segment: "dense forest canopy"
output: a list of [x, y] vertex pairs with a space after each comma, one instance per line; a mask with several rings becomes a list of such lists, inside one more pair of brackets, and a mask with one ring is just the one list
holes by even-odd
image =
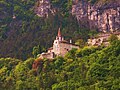
[[[3, 90], [119, 90], [120, 88], [120, 61], [120, 42], [119, 40], [115, 40], [110, 43], [112, 44], [105, 48], [103, 46], [99, 47], [85, 47], [82, 49], [74, 49], [67, 53], [65, 57], [56, 57], [56, 58], [52, 60], [44, 59], [43, 60], [38, 58], [39, 59], [30, 58], [24, 61], [12, 58], [0, 58], [0, 89]], [[34, 62], [38, 63], [36, 67], [35, 65], [33, 70], [32, 68], [33, 62]]]

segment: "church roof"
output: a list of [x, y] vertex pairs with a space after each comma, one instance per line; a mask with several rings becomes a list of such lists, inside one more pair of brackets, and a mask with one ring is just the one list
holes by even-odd
[[68, 44], [70, 45], [77, 46], [79, 45], [76, 45], [65, 40], [59, 42], [63, 43]]
[[61, 32], [59, 27], [58, 33], [58, 37], [61, 37], [61, 35], [62, 37]]
[[53, 48], [54, 47], [50, 47], [49, 49], [48, 47], [48, 50], [52, 50]]
[[61, 40], [63, 41], [59, 41], [62, 43], [70, 43], [66, 40]]

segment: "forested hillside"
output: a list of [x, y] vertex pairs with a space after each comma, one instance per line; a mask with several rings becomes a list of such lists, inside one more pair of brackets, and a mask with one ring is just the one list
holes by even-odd
[[65, 0], [64, 4], [62, 1], [60, 1], [52, 0], [52, 5], [57, 8], [57, 12], [53, 16], [50, 12], [49, 15], [49, 17], [47, 18], [38, 17], [34, 12], [34, 8], [37, 2], [37, 0], [1, 0], [0, 3], [0, 57], [12, 57], [22, 59], [24, 60], [28, 58], [29, 57], [33, 57], [32, 52], [34, 47], [39, 45], [40, 47], [41, 48], [39, 53], [40, 53], [52, 45], [54, 39], [55, 39], [57, 32], [57, 31], [60, 26], [63, 36], [67, 39], [73, 39], [74, 43], [77, 39], [82, 39], [87, 40], [87, 39], [89, 36], [89, 29], [79, 27], [79, 26], [75, 17], [72, 16], [69, 12], [69, 11], [71, 4], [70, 5], [71, 0], [69, 2], [69, 4], [67, 0]]
[[[50, 4], [52, 9], [56, 9], [55, 10], [54, 16], [53, 14], [49, 12], [48, 18], [42, 17], [38, 17], [35, 12], [35, 9], [38, 4], [38, 2], [41, 0], [0, 0], [0, 57], [12, 57], [22, 59], [24, 60], [28, 58], [29, 57], [33, 57], [32, 52], [34, 47], [38, 46], [38, 44], [40, 48], [39, 53], [43, 52], [44, 51], [49, 47], [52, 46], [53, 40], [55, 39], [57, 32], [57, 31], [60, 26], [63, 36], [67, 39], [72, 39], [74, 43], [75, 42], [79, 39], [83, 39], [83, 41], [87, 41], [87, 39], [97, 33], [96, 29], [88, 28], [90, 27], [86, 24], [89, 22], [87, 21], [82, 21], [80, 24], [77, 20], [76, 17], [71, 14], [72, 4], [73, 4], [72, 0], [54, 0], [50, 0]], [[92, 4], [97, 5], [104, 6], [113, 1], [111, 0], [81, 0], [83, 2], [87, 1], [88, 2]], [[119, 2], [119, 0], [114, 0], [117, 2]], [[88, 26], [88, 27], [83, 27], [87, 25]], [[80, 1], [80, 0], [76, 0], [78, 1]], [[85, 22], [87, 23], [82, 23]]]
[[[48, 12], [48, 17], [41, 17], [36, 14], [35, 9], [39, 7], [38, 2], [41, 0], [0, 0], [0, 90], [120, 90], [120, 40], [115, 36], [110, 37], [108, 41], [109, 41], [110, 45], [106, 47], [104, 45], [98, 46], [86, 46], [86, 42], [88, 38], [92, 37], [99, 33], [96, 29], [89, 28], [87, 19], [86, 21], [79, 22], [76, 17], [71, 13], [73, 1], [78, 1], [87, 2], [94, 6], [101, 6], [105, 7], [107, 5], [112, 5], [112, 2], [119, 2], [119, 0], [50, 0], [51, 9], [56, 11], [54, 13]], [[80, 46], [80, 49], [73, 49], [66, 54], [65, 57], [60, 57], [60, 56], [50, 60], [46, 59], [37, 58], [37, 55], [41, 53], [46, 51], [50, 47], [51, 47], [55, 38], [57, 34], [58, 28], [61, 28], [62, 36], [64, 36], [66, 40], [71, 39], [78, 45]], [[119, 7], [117, 10], [119, 11]]]
[[52, 60], [44, 59], [38, 59], [30, 58], [24, 61], [18, 60], [19, 59], [5, 58], [0, 58], [0, 90], [119, 90], [120, 88], [120, 42], [119, 40], [118, 40], [111, 41], [111, 45], [105, 48], [104, 46], [98, 47], [85, 47], [82, 49], [77, 49], [79, 50], [74, 49], [67, 53], [65, 57], [56, 57], [56, 58]]

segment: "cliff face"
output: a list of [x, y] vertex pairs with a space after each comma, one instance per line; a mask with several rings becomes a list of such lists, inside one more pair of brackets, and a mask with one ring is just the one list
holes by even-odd
[[52, 6], [50, 0], [39, 0], [36, 2], [35, 9], [34, 10], [36, 14], [40, 17], [48, 17], [48, 14], [51, 13], [54, 15], [56, 11], [54, 10], [56, 9], [52, 9]]
[[50, 10], [51, 6], [50, 5], [50, 1], [48, 0], [38, 0], [36, 4], [37, 4], [35, 8], [35, 12], [38, 16], [43, 17], [48, 17], [48, 13]]
[[[85, 24], [86, 23], [87, 28], [89, 26], [90, 29], [97, 29], [98, 31], [105, 32], [112, 32], [120, 30], [120, 2], [119, 2], [120, 0], [115, 0], [117, 1], [107, 3], [102, 5], [99, 3], [93, 5], [88, 2], [84, 0], [73, 0], [72, 11], [72, 15], [76, 15], [75, 16], [80, 24], [82, 23]], [[83, 23], [84, 21], [86, 22], [84, 23]]]

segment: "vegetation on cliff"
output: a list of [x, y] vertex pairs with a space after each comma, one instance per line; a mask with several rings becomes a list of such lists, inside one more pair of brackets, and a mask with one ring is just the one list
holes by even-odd
[[87, 40], [87, 39], [89, 36], [89, 29], [85, 28], [81, 28], [78, 24], [76, 18], [73, 17], [69, 12], [69, 10], [71, 6], [71, 0], [68, 1], [70, 2], [67, 2], [67, 0], [64, 3], [60, 0], [52, 0], [52, 2], [53, 6], [59, 9], [56, 13], [55, 15], [49, 14], [49, 17], [47, 18], [41, 18], [34, 14], [34, 6], [36, 2], [36, 0], [1, 0], [0, 3], [0, 12], [1, 10], [0, 19], [0, 57], [10, 57], [22, 59], [24, 60], [28, 58], [29, 57], [33, 57], [32, 52], [34, 47], [38, 46], [39, 44], [41, 48], [42, 48], [40, 52], [44, 51], [45, 49], [51, 46], [52, 46], [53, 40], [54, 40], [57, 33], [58, 28], [61, 27], [61, 30], [66, 39], [73, 39], [73, 41], [75, 41], [80, 38], [80, 39]]
[[[78, 39], [83, 39], [85, 42], [90, 35], [93, 35], [94, 32], [89, 31], [89, 28], [83, 28], [78, 25], [76, 18], [71, 15], [70, 11], [72, 7], [72, 0], [51, 0], [51, 6], [57, 9], [57, 13], [56, 11], [55, 15], [49, 14], [49, 17], [47, 18], [41, 18], [35, 15], [34, 10], [35, 5], [38, 0], [1, 0], [0, 3], [0, 47], [1, 45], [0, 52], [0, 57], [12, 57], [26, 60], [27, 58], [32, 56], [32, 52], [33, 48], [39, 45], [42, 49], [41, 52], [52, 45], [52, 41], [53, 41], [56, 35], [58, 28], [61, 27], [63, 34], [67, 39], [71, 39], [72, 38], [74, 42]], [[105, 3], [113, 0], [86, 0], [92, 3], [101, 3], [99, 2]]]

